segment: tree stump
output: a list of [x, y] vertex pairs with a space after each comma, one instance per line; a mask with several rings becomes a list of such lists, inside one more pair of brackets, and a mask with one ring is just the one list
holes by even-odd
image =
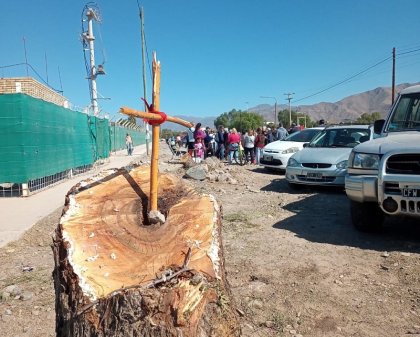
[[53, 273], [56, 296], [56, 335], [69, 337], [104, 336], [157, 336], [161, 337], [182, 336], [240, 336], [241, 332], [225, 274], [221, 230], [221, 212], [216, 200], [211, 195], [199, 195], [180, 179], [166, 174], [159, 175], [158, 209], [167, 217], [163, 225], [149, 225], [147, 217], [148, 207], [150, 166], [138, 166], [130, 170], [120, 169], [101, 179], [81, 183], [73, 187], [67, 195], [62, 217], [56, 231], [53, 245], [55, 268]]

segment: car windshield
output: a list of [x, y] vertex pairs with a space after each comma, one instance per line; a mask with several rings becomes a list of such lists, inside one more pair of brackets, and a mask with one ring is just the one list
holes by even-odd
[[402, 96], [399, 101], [389, 122], [388, 127], [388, 132], [395, 132], [413, 130], [420, 130], [420, 94], [416, 93]]
[[309, 142], [322, 130], [318, 129], [312, 129], [308, 128], [310, 129], [305, 129], [301, 131], [296, 132], [290, 135], [284, 139], [285, 141], [302, 142]]
[[309, 147], [345, 147], [352, 148], [357, 145], [370, 139], [371, 130], [367, 128], [332, 128], [324, 130], [313, 139], [309, 145]]

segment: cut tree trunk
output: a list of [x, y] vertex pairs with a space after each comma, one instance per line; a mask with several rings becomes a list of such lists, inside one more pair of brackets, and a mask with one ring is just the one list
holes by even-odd
[[225, 273], [221, 234], [221, 218], [220, 207], [212, 196], [198, 194], [176, 177], [164, 174], [159, 175], [158, 209], [167, 217], [163, 225], [149, 225], [147, 217], [150, 180], [150, 166], [138, 166], [129, 171], [125, 169], [116, 170], [101, 179], [81, 183], [72, 188], [67, 195], [62, 217], [57, 229], [53, 247], [55, 260], [54, 279], [56, 298], [56, 336], [157, 336], [161, 337], [180, 336], [240, 336], [241, 332]]

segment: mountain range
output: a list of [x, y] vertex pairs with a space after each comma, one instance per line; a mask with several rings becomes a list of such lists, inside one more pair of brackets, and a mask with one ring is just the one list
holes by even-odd
[[[391, 87], [378, 87], [378, 88], [364, 92], [349, 96], [335, 103], [323, 102], [311, 105], [307, 105], [291, 106], [292, 110], [301, 112], [309, 116], [313, 120], [318, 120], [323, 119], [331, 123], [356, 120], [362, 113], [367, 113], [378, 112], [385, 118], [391, 106], [391, 101], [392, 91]], [[249, 111], [255, 112], [263, 116], [266, 121], [273, 121], [274, 113], [274, 105], [262, 104], [254, 107], [250, 107]], [[203, 117], [199, 118], [194, 116], [176, 115], [180, 118], [194, 123], [201, 122], [203, 127], [207, 126], [214, 127], [214, 121], [217, 116]], [[167, 122], [165, 128], [177, 131], [186, 129], [179, 125]], [[407, 87], [420, 83], [403, 83], [396, 86], [395, 90], [396, 94]], [[277, 105], [277, 111], [288, 109], [288, 105]]]

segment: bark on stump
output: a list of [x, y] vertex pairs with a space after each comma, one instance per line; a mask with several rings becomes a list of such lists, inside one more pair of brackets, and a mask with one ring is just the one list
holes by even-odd
[[81, 183], [72, 188], [67, 195], [62, 217], [57, 229], [53, 247], [55, 260], [54, 279], [56, 298], [56, 336], [151, 336], [169, 337], [174, 336], [240, 336], [241, 332], [225, 275], [221, 233], [221, 220], [220, 207], [212, 196], [198, 194], [176, 177], [163, 174], [159, 175], [159, 210], [167, 216], [164, 225], [148, 225], [147, 220], [150, 166], [138, 166], [129, 171], [125, 169], [118, 170], [100, 180]]

